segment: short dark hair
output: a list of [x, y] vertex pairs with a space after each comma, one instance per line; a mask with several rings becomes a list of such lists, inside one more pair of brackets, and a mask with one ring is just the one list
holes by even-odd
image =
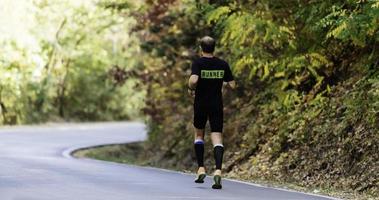
[[206, 37], [201, 38], [200, 43], [201, 48], [203, 52], [208, 53], [213, 53], [215, 49], [216, 42], [215, 41], [212, 37], [208, 36], [204, 36]]

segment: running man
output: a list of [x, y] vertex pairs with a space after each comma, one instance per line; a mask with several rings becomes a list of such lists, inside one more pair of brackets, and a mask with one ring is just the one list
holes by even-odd
[[201, 57], [193, 61], [191, 75], [188, 82], [188, 90], [190, 94], [195, 96], [194, 105], [194, 120], [193, 124], [195, 128], [195, 136], [194, 145], [198, 166], [197, 176], [195, 182], [198, 183], [203, 183], [206, 176], [203, 158], [204, 152], [204, 131], [206, 123], [209, 120], [211, 131], [211, 138], [214, 148], [214, 157], [216, 165], [216, 169], [214, 173], [214, 183], [212, 186], [213, 189], [221, 189], [221, 172], [224, 149], [222, 141], [223, 119], [223, 112], [222, 89], [224, 83], [234, 89], [236, 85], [228, 63], [223, 60], [218, 58], [213, 55], [215, 48], [215, 40], [209, 36], [205, 36], [200, 40], [201, 53]]

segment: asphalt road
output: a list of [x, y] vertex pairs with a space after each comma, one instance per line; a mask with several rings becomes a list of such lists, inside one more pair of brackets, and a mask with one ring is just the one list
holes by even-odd
[[87, 159], [75, 159], [70, 156], [70, 152], [78, 148], [111, 143], [120, 143], [144, 140], [146, 136], [143, 123], [98, 123], [96, 124], [69, 124], [42, 126], [30, 126], [0, 129], [0, 200], [141, 200], [199, 199], [214, 200], [323, 200], [331, 198], [263, 187], [230, 181], [223, 181], [224, 188], [220, 190], [211, 190], [211, 179], [206, 179], [205, 184], [197, 184], [193, 183], [194, 176], [170, 171], [112, 163]]

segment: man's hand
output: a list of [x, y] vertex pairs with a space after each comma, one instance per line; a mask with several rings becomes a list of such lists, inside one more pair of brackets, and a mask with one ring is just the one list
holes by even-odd
[[196, 85], [198, 81], [199, 77], [198, 75], [191, 75], [188, 81], [188, 92], [190, 96], [194, 97], [195, 95], [195, 89], [193, 88], [196, 88]]
[[193, 90], [188, 88], [188, 94], [193, 97], [195, 96], [195, 90]]
[[233, 81], [227, 82], [227, 84], [231, 89], [235, 89], [236, 87], [236, 83], [233, 79]]
[[235, 81], [232, 81], [228, 82], [224, 82], [223, 85], [222, 90], [222, 94], [223, 94], [227, 91], [231, 89], [235, 89], [236, 88], [236, 84]]

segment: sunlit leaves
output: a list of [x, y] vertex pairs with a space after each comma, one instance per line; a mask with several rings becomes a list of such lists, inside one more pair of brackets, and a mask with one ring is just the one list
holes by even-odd
[[231, 9], [227, 6], [222, 6], [220, 7], [219, 7], [213, 10], [207, 14], [207, 19], [208, 23], [210, 23], [220, 21], [220, 18], [223, 17], [231, 12]]
[[324, 18], [319, 22], [325, 27], [331, 28], [330, 29], [326, 37], [333, 37], [339, 39], [343, 41], [352, 41], [355, 45], [359, 46], [363, 46], [367, 43], [369, 38], [374, 37], [379, 28], [379, 24], [378, 20], [379, 16], [379, 8], [376, 6], [378, 2], [376, 1], [367, 1], [365, 2], [351, 2], [349, 6], [354, 7], [354, 10], [349, 10], [340, 6], [333, 6], [333, 11]]
[[[279, 81], [282, 89], [295, 88], [305, 88], [301, 85], [307, 84], [307, 91], [313, 90], [321, 92], [320, 88], [327, 88], [326, 77], [332, 76], [335, 71], [342, 67], [334, 64], [331, 58], [346, 46], [352, 44], [362, 48], [367, 45], [375, 45], [369, 43], [378, 38], [378, 11], [376, 7], [377, 1], [321, 2], [315, 2], [311, 4], [302, 1], [295, 3], [284, 3], [270, 1], [266, 2], [257, 2], [252, 5], [248, 3], [232, 3], [228, 4], [222, 3], [205, 6], [206, 17], [207, 23], [214, 26], [214, 30], [219, 37], [222, 50], [228, 52], [235, 73], [249, 79], [259, 79], [266, 82]], [[243, 7], [243, 6], [249, 6], [250, 10]]]
[[[134, 20], [130, 17], [126, 17], [93, 1], [62, 0], [50, 1], [42, 0], [28, 1], [20, 0], [15, 4], [28, 5], [32, 8], [24, 12], [17, 12], [17, 19], [24, 17], [31, 21], [19, 20], [20, 28], [14, 29], [5, 23], [0, 30], [0, 42], [2, 46], [0, 57], [0, 100], [2, 106], [0, 123], [27, 123], [45, 121], [56, 117], [80, 120], [95, 120], [128, 119], [131, 115], [137, 116], [139, 108], [143, 103], [143, 92], [133, 92], [136, 80], [132, 78], [114, 86], [107, 74], [113, 65], [121, 66], [123, 70], [129, 70], [135, 66], [137, 62], [132, 58], [135, 52], [138, 52], [137, 39], [129, 34]], [[12, 17], [11, 10], [6, 10], [5, 14], [2, 18]], [[7, 9], [14, 3], [6, 1], [7, 6], [0, 8]], [[30, 39], [25, 42], [24, 35]], [[131, 99], [125, 103], [125, 98]]]

